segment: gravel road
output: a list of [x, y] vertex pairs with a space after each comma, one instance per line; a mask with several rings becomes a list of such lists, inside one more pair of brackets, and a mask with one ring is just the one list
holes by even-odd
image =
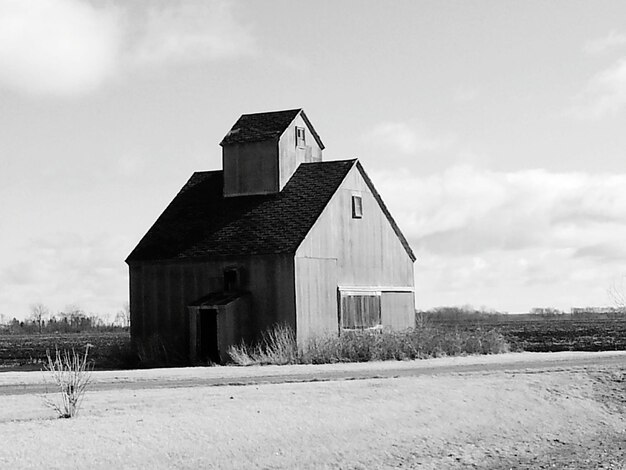
[[[402, 377], [431, 376], [503, 372], [580, 371], [585, 370], [590, 371], [615, 367], [626, 367], [626, 350], [605, 352], [514, 353], [486, 356], [451, 357], [411, 361], [398, 361], [313, 365], [265, 366], [238, 367], [232, 366], [133, 370], [125, 371], [94, 371], [89, 390], [147, 389], [288, 383], [302, 382], [350, 380]], [[44, 393], [52, 388], [43, 372], [0, 372], [0, 395], [31, 394]]]

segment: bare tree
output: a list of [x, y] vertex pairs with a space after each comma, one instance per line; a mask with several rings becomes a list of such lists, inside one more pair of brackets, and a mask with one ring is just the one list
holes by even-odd
[[35, 303], [30, 306], [31, 313], [30, 318], [33, 322], [37, 324], [39, 333], [42, 333], [42, 330], [45, 319], [49, 314], [49, 310], [46, 306], [41, 303]]
[[608, 294], [614, 306], [622, 312], [626, 314], [626, 275], [619, 280], [614, 281], [608, 290]]
[[118, 311], [115, 318], [115, 323], [120, 325], [125, 328], [130, 327], [130, 306], [128, 302], [125, 302], [123, 305], [122, 310]]

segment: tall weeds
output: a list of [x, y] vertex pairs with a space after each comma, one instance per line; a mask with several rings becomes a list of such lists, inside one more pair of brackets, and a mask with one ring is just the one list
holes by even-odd
[[292, 328], [281, 325], [270, 329], [256, 347], [251, 347], [244, 344], [230, 348], [229, 354], [234, 363], [240, 365], [265, 364], [317, 364], [343, 362], [360, 362], [390, 360], [406, 360], [445, 356], [454, 356], [466, 354], [495, 354], [509, 351], [509, 345], [501, 334], [495, 330], [467, 332], [456, 329], [441, 329], [428, 326], [400, 331], [383, 330], [369, 331], [345, 331], [339, 336], [330, 335], [314, 337], [298, 348]]
[[251, 347], [242, 342], [239, 346], [232, 346], [228, 352], [233, 362], [239, 365], [270, 364], [282, 365], [299, 363], [299, 357], [298, 350], [294, 332], [290, 327], [283, 325], [277, 325], [272, 328], [264, 332], [261, 342], [255, 347]]

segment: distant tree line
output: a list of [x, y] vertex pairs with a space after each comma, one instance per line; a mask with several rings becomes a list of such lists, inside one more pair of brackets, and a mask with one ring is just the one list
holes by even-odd
[[506, 319], [511, 316], [505, 312], [500, 312], [484, 308], [477, 309], [467, 305], [465, 306], [446, 306], [438, 307], [427, 310], [416, 310], [416, 321], [417, 325], [430, 322], [451, 323], [484, 322], [496, 322]]
[[511, 314], [483, 308], [477, 309], [470, 306], [460, 307], [439, 307], [426, 310], [416, 310], [416, 325], [432, 322], [437, 323], [495, 323], [516, 321], [541, 320], [576, 320], [583, 321], [606, 320], [622, 320], [626, 318], [626, 308], [620, 307], [594, 307], [572, 308], [572, 313], [566, 313], [559, 309], [547, 307], [533, 308], [529, 313], [519, 314]]
[[74, 305], [68, 307], [63, 311], [54, 314], [42, 303], [31, 304], [29, 317], [23, 321], [16, 318], [9, 319], [4, 315], [0, 315], [0, 334], [39, 334], [62, 333], [74, 333], [100, 331], [113, 331], [128, 330], [130, 325], [130, 311], [127, 303], [117, 312], [115, 316], [107, 315], [88, 314], [79, 307]]

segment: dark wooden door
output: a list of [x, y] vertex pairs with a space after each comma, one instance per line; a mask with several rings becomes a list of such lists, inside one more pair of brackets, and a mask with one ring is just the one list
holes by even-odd
[[203, 362], [207, 362], [220, 363], [218, 342], [217, 310], [209, 309], [203, 309], [199, 311], [199, 349], [198, 358]]

